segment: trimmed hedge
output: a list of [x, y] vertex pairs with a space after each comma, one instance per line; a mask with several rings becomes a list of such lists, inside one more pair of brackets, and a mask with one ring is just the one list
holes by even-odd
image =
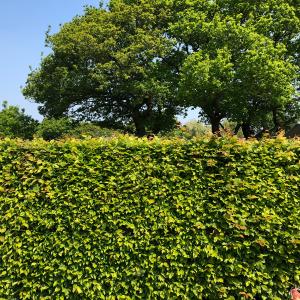
[[0, 144], [0, 299], [213, 299], [286, 299], [289, 287], [300, 281], [300, 216], [299, 212], [300, 142], [280, 139], [246, 142], [233, 139], [208, 139], [188, 141], [141, 140], [123, 139], [52, 142], [37, 141], [29, 142], [4, 140]]

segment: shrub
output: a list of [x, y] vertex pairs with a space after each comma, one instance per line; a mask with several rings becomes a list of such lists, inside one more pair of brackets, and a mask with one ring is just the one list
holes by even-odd
[[104, 128], [92, 123], [82, 123], [77, 125], [72, 128], [74, 129], [69, 130], [65, 137], [70, 137], [80, 139], [88, 137], [94, 138], [101, 137], [111, 137], [115, 135], [119, 135], [120, 131], [108, 128]]
[[62, 138], [63, 136], [68, 134], [74, 126], [74, 122], [73, 121], [69, 119], [64, 117], [65, 118], [54, 119], [56, 118], [47, 118], [42, 121], [38, 127], [38, 129], [36, 133], [36, 137], [40, 137], [48, 141], [50, 140]]
[[31, 116], [25, 114], [25, 110], [20, 108], [16, 106], [9, 105], [5, 100], [2, 105], [2, 111], [0, 111], [0, 137], [5, 138], [3, 137], [17, 138], [28, 139], [32, 139], [34, 134], [37, 129], [38, 121], [34, 120]]
[[210, 134], [211, 132], [211, 126], [209, 126], [201, 122], [194, 120], [190, 120], [192, 121], [187, 122], [184, 127], [185, 127], [187, 131], [192, 135], [190, 136], [198, 137], [202, 137]]
[[232, 139], [208, 139], [188, 141], [180, 140], [172, 141], [155, 139], [151, 142], [126, 137], [122, 139], [91, 139], [83, 141], [47, 142], [40, 141], [26, 142], [5, 140], [0, 142], [0, 171], [1, 185], [0, 210], [0, 297], [6, 299], [247, 299], [285, 299], [289, 286], [299, 282], [300, 271], [299, 256], [300, 235], [299, 200], [300, 152], [299, 141], [281, 139], [243, 142]]

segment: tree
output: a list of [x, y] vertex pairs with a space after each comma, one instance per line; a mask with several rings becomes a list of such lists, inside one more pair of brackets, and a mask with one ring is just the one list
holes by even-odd
[[299, 70], [299, 44], [300, 36], [299, 7], [296, 0], [266, 0], [262, 1], [226, 0], [111, 0], [108, 10], [101, 8], [87, 8], [84, 15], [76, 17], [69, 23], [63, 25], [57, 34], [47, 36], [47, 44], [54, 51], [42, 60], [41, 66], [30, 73], [23, 93], [28, 98], [33, 98], [40, 106], [41, 113], [48, 118], [66, 116], [79, 120], [103, 122], [114, 128], [131, 127], [134, 123], [136, 135], [143, 136], [147, 131], [158, 132], [163, 129], [169, 129], [176, 124], [174, 115], [179, 112], [178, 107], [201, 107], [202, 117], [210, 122], [214, 133], [219, 133], [221, 120], [225, 118], [242, 126], [245, 137], [250, 136], [252, 132], [268, 127], [278, 131], [299, 116], [299, 98], [297, 94]]
[[217, 51], [216, 57], [212, 58], [207, 54], [199, 51], [188, 57], [184, 63], [182, 69], [180, 87], [179, 85], [180, 96], [183, 102], [188, 106], [200, 107], [202, 109], [203, 117], [207, 118], [211, 124], [213, 133], [218, 133], [221, 120], [227, 115], [226, 103], [231, 100], [229, 93], [229, 84], [233, 78], [233, 73], [231, 69], [231, 64], [225, 51]]
[[[161, 16], [154, 6], [145, 1], [127, 3], [121, 1], [111, 1], [108, 11], [102, 8], [87, 8], [84, 15], [75, 17], [71, 22], [62, 26], [57, 34], [47, 35], [46, 43], [54, 51], [43, 59], [39, 68], [29, 74], [23, 93], [26, 98], [31, 98], [41, 105], [39, 109], [46, 118], [68, 116], [77, 120], [96, 121], [103, 121], [113, 124], [127, 124], [134, 123], [137, 135], [144, 135], [146, 130], [157, 131], [175, 124], [174, 90], [173, 75], [165, 65], [165, 60], [173, 50], [172, 40], [166, 37], [160, 25]], [[159, 122], [162, 118], [165, 122]]]
[[[287, 50], [284, 56], [292, 58], [292, 62], [299, 67], [300, 65], [300, 58], [299, 54], [300, 50], [300, 6], [298, 0], [267, 0], [261, 1], [229, 0], [216, 0], [217, 4], [225, 15], [229, 15], [239, 20], [239, 23], [246, 27], [251, 26], [255, 29], [256, 32], [265, 36], [272, 40], [275, 45], [284, 44]], [[286, 127], [291, 123], [300, 117], [299, 97], [298, 95], [293, 104], [286, 107], [273, 107], [272, 114], [275, 130], [279, 130], [282, 126]], [[299, 83], [295, 82], [294, 85], [299, 91]], [[297, 115], [293, 114], [298, 111]], [[298, 67], [298, 75], [300, 69]]]
[[180, 1], [181, 5], [177, 13], [177, 19], [170, 28], [171, 35], [177, 38], [186, 54], [186, 58], [183, 61], [181, 70], [180, 93], [181, 101], [187, 106], [201, 107], [203, 116], [208, 119], [212, 125], [212, 130], [215, 134], [220, 131], [219, 125], [222, 118], [227, 118], [237, 122], [241, 122], [246, 136], [251, 135], [251, 126], [255, 123], [260, 123], [272, 111], [274, 115], [273, 119], [276, 126], [281, 127], [278, 111], [284, 111], [287, 106], [296, 102], [294, 84], [297, 77], [297, 70], [294, 59], [289, 53], [286, 46], [280, 41], [276, 43], [270, 38], [258, 32], [255, 26], [250, 22], [246, 24], [241, 21], [241, 15], [227, 15], [226, 9], [216, 1]]
[[2, 104], [2, 108], [3, 108], [0, 112], [0, 136], [3, 137], [17, 138], [28, 139], [32, 139], [35, 132], [37, 128], [38, 121], [34, 120], [31, 116], [25, 114], [25, 110], [20, 108], [16, 106], [9, 105], [5, 100]]

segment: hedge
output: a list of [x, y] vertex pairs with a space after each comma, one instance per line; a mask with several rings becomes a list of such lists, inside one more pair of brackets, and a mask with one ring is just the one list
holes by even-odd
[[228, 138], [183, 141], [179, 140], [155, 140], [150, 142], [127, 137], [107, 140], [99, 139], [48, 142], [37, 140], [30, 142], [15, 141], [6, 139], [0, 142], [0, 299], [254, 299], [287, 299], [289, 287], [300, 282], [300, 216], [299, 212], [300, 142], [295, 140], [278, 139], [246, 142]]

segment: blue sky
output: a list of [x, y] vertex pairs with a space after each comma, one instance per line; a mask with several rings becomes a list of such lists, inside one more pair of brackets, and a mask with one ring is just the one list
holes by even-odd
[[[24, 86], [29, 70], [29, 65], [36, 69], [41, 59], [41, 53], [47, 53], [47, 50], [44, 46], [45, 33], [50, 25], [52, 27], [51, 32], [56, 32], [61, 24], [70, 21], [76, 14], [82, 14], [84, 5], [91, 5], [98, 6], [98, 0], [33, 0], [1, 0], [0, 9], [0, 39], [1, 43], [0, 48], [0, 102], [7, 100], [9, 104], [17, 105], [25, 109], [26, 113], [31, 115], [35, 118], [41, 120], [42, 118], [38, 113], [36, 104], [28, 100], [25, 100], [21, 92], [21, 86]], [[197, 118], [197, 113], [189, 113], [188, 119]]]

